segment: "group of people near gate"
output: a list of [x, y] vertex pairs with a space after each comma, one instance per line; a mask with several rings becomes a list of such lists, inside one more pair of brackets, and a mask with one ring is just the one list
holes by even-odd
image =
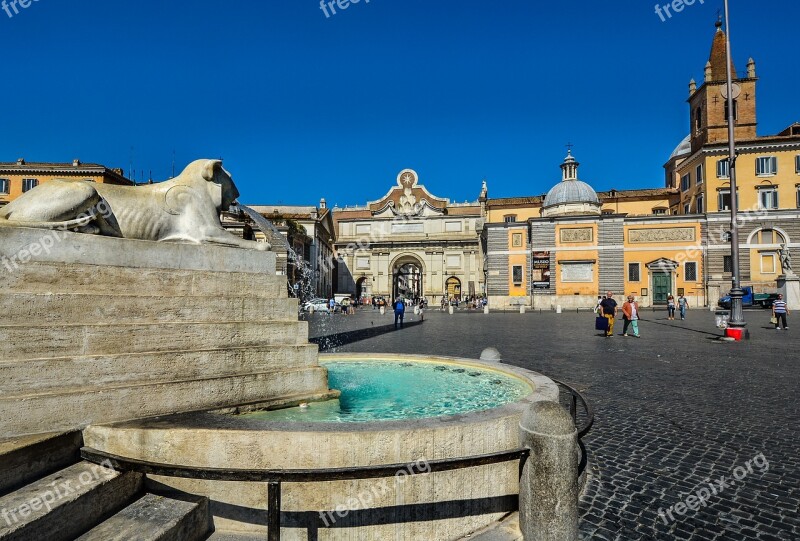
[[[619, 312], [618, 303], [613, 297], [613, 292], [609, 291], [604, 297], [599, 297], [595, 310], [597, 317], [597, 330], [604, 330], [606, 337], [613, 337], [614, 325]], [[623, 320], [623, 330], [622, 335], [626, 337], [630, 336], [627, 332], [631, 329], [634, 337], [640, 338], [639, 326], [640, 312], [638, 303], [633, 295], [629, 295], [621, 308]], [[787, 319], [789, 312], [783, 296], [779, 294], [778, 299], [774, 301], [772, 322], [777, 330], [783, 329], [788, 330]], [[676, 300], [671, 293], [667, 299], [667, 320], [675, 320], [676, 308], [681, 320], [685, 320], [688, 307], [688, 301], [681, 293]]]

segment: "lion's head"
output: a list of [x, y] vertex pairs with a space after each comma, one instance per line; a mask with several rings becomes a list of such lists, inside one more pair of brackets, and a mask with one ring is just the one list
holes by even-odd
[[222, 160], [198, 160], [187, 166], [186, 171], [191, 178], [199, 169], [199, 174], [204, 181], [206, 181], [209, 195], [217, 208], [224, 211], [228, 209], [236, 200], [240, 194], [235, 185], [230, 174], [222, 166]]

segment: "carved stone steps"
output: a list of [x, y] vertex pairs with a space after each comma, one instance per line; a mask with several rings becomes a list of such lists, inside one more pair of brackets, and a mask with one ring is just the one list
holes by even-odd
[[225, 377], [237, 374], [246, 374], [288, 370], [316, 366], [318, 353], [316, 344], [300, 345], [277, 345], [248, 348], [240, 347], [194, 351], [147, 352], [118, 355], [103, 354], [99, 355], [34, 359], [19, 361], [0, 361], [0, 396], [6, 397], [45, 392], [58, 389], [139, 383], [157, 383], [175, 379], [175, 366], [181, 367], [181, 379]]
[[0, 358], [7, 361], [56, 357], [68, 357], [89, 355], [139, 353], [155, 351], [192, 351], [233, 347], [257, 347], [275, 345], [307, 345], [308, 322], [292, 321], [276, 321], [265, 323], [245, 321], [224, 322], [134, 323], [113, 323], [102, 325], [37, 325], [35, 321], [31, 326], [0, 326]]
[[139, 419], [172, 413], [206, 410], [279, 400], [283, 397], [312, 396], [327, 388], [327, 371], [319, 366], [310, 368], [202, 379], [181, 380], [176, 377], [173, 382], [138, 384], [117, 387], [105, 386], [92, 390], [81, 388], [71, 388], [25, 397], [0, 399], [0, 417], [6, 420], [0, 427], [0, 439], [22, 433], [33, 433], [55, 429], [83, 428], [89, 425]]
[[6, 292], [25, 293], [61, 293], [119, 295], [136, 295], [145, 297], [164, 296], [184, 297], [191, 296], [222, 298], [226, 296], [240, 296], [274, 298], [287, 298], [286, 277], [272, 274], [250, 274], [234, 272], [220, 272], [179, 269], [133, 268], [74, 263], [53, 263], [29, 262], [15, 267], [9, 263], [8, 254], [0, 254], [0, 289]]
[[203, 322], [218, 321], [298, 321], [298, 299], [231, 296], [223, 296], [212, 300], [202, 297], [191, 297], [89, 294], [79, 293], [37, 294], [9, 293], [0, 296], [0, 312], [3, 316], [3, 323], [13, 322], [17, 325], [27, 325], [33, 322], [39, 325], [48, 324], [103, 324], [111, 322], [126, 323], [178, 322], [183, 321]]

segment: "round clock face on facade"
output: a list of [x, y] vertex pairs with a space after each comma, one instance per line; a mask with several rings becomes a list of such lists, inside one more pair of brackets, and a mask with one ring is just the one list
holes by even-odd
[[[741, 93], [741, 88], [739, 84], [733, 83], [732, 88], [732, 95], [733, 99], [737, 99]], [[723, 85], [720, 90], [722, 97], [726, 99], [728, 98], [728, 90], [727, 85]]]

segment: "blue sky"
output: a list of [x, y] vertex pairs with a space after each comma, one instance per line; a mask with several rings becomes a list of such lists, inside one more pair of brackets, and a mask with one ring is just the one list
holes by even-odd
[[[363, 0], [326, 18], [317, 0], [151, 1], [39, 0], [10, 18], [0, 10], [4, 80], [0, 161], [70, 161], [74, 158], [129, 169], [160, 179], [170, 176], [174, 151], [178, 169], [198, 157], [223, 157], [247, 204], [313, 204], [324, 196], [331, 205], [361, 204], [384, 195], [402, 168], [414, 168], [432, 193], [458, 201], [475, 200], [485, 177], [492, 197], [544, 194], [560, 177], [559, 167], [569, 141], [582, 165], [580, 177], [599, 190], [663, 186], [662, 164], [688, 130], [687, 86], [691, 77], [701, 82], [721, 1], [699, 0], [664, 22], [655, 14], [654, 1], [562, 2], [447, 0]], [[741, 72], [750, 55], [758, 62], [760, 135], [775, 133], [800, 118], [800, 50], [796, 45], [796, 23], [800, 16], [800, 4], [794, 0], [751, 2], [732, 0], [733, 59]]]

